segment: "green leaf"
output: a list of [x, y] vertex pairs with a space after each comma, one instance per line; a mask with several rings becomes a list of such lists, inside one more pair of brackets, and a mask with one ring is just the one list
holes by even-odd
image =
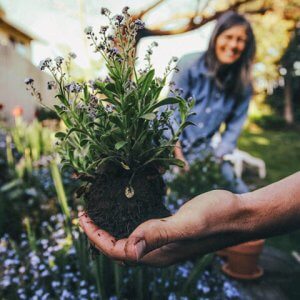
[[114, 124], [120, 128], [123, 128], [123, 125], [121, 120], [119, 116], [118, 115], [114, 115], [112, 113], [109, 117], [109, 120]]
[[148, 120], [152, 120], [156, 118], [156, 114], [154, 113], [149, 113], [142, 115], [140, 118]]
[[65, 138], [66, 134], [65, 132], [57, 132], [55, 135], [56, 138], [60, 138], [61, 139]]
[[86, 103], [87, 103], [90, 97], [90, 94], [88, 90], [88, 86], [86, 85], [84, 85], [84, 90], [83, 88], [84, 94], [84, 99]]
[[64, 113], [65, 113], [65, 111], [62, 107], [58, 105], [54, 105], [54, 108], [56, 112], [59, 116]]
[[59, 99], [61, 102], [62, 103], [66, 106], [68, 106], [68, 101], [65, 96], [61, 94], [57, 94], [55, 97]]
[[107, 102], [116, 106], [120, 106], [120, 102], [114, 98], [107, 98], [100, 100], [106, 102]]
[[181, 125], [179, 130], [181, 131], [188, 126], [192, 126], [190, 125], [194, 126], [198, 126], [196, 124], [190, 121], [187, 121], [185, 122]]
[[182, 103], [183, 99], [182, 101], [180, 98], [171, 97], [167, 97], [169, 98], [166, 98], [158, 102], [150, 107], [145, 111], [146, 113], [151, 112], [160, 107], [167, 105], [177, 104]]
[[170, 165], [175, 165], [180, 167], [184, 167], [185, 165], [185, 164], [182, 160], [174, 158], [158, 158], [153, 160], [158, 161], [162, 161], [168, 163]]
[[88, 136], [88, 133], [83, 130], [78, 128], [72, 127], [67, 133], [67, 135], [65, 137], [66, 140], [70, 135], [71, 133], [76, 132], [81, 133], [87, 136]]
[[115, 144], [115, 149], [118, 150], [119, 150], [127, 144], [127, 141], [121, 141]]
[[155, 74], [155, 73], [154, 69], [153, 69], [149, 71], [145, 76], [141, 83], [141, 97], [144, 97], [146, 93], [149, 89]]

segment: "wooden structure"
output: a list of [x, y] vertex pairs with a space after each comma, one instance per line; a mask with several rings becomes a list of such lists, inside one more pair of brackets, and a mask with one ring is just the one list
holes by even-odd
[[31, 42], [34, 38], [23, 30], [19, 29], [18, 27], [7, 20], [6, 17], [4, 10], [0, 7], [0, 44], [4, 46], [9, 46], [16, 50], [16, 52], [17, 52], [22, 55], [29, 59], [31, 59]]

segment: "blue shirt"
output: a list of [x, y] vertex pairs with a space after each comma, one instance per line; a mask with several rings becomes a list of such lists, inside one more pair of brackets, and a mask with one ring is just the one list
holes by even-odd
[[[183, 92], [181, 96], [186, 99], [192, 96], [195, 100], [195, 105], [193, 110], [197, 115], [190, 116], [188, 120], [196, 124], [196, 126], [189, 126], [185, 128], [180, 139], [184, 154], [188, 154], [192, 149], [194, 150], [202, 144], [205, 139], [208, 143], [212, 136], [219, 130], [222, 123], [225, 122], [225, 129], [222, 135], [221, 141], [218, 147], [215, 151], [216, 156], [221, 157], [225, 154], [233, 151], [235, 147], [243, 125], [246, 118], [250, 99], [252, 95], [252, 90], [250, 87], [241, 94], [245, 95], [238, 99], [235, 96], [226, 94], [225, 91], [218, 88], [212, 77], [208, 76], [208, 72], [204, 62], [204, 57], [203, 53], [194, 53], [183, 56], [179, 61], [177, 66], [180, 72], [174, 74], [172, 80], [175, 84], [175, 88], [181, 88]], [[179, 119], [179, 113], [174, 117]]]

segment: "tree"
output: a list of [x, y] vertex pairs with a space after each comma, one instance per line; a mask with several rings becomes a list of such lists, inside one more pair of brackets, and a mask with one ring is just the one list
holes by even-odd
[[[300, 18], [300, 0], [277, 0], [273, 1], [267, 0], [229, 0], [225, 1], [211, 0], [201, 0], [181, 1], [180, 6], [176, 9], [174, 9], [174, 2], [166, 0], [158, 0], [141, 11], [134, 14], [134, 17], [141, 19], [146, 22], [146, 27], [141, 31], [138, 39], [145, 37], [152, 36], [170, 35], [183, 33], [197, 29], [211, 21], [215, 20], [221, 15], [229, 10], [236, 11], [251, 15], [264, 14], [267, 12], [274, 11], [282, 16], [283, 19], [296, 20]], [[157, 11], [163, 7], [170, 11], [167, 18], [159, 21], [149, 27], [148, 22], [150, 18], [158, 20], [154, 17]], [[174, 24], [175, 21], [179, 25]]]
[[300, 59], [300, 22], [298, 22], [295, 30], [292, 35], [290, 43], [286, 51], [281, 60], [282, 67], [284, 78], [285, 83], [284, 88], [284, 118], [287, 124], [293, 124], [295, 120], [295, 111], [298, 107], [294, 107], [293, 99], [295, 94], [296, 97], [296, 91], [299, 86], [299, 79], [296, 77], [300, 75], [299, 57]]

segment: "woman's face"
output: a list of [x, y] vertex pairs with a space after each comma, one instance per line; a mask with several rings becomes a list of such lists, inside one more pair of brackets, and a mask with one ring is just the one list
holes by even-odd
[[246, 28], [242, 25], [236, 25], [224, 31], [217, 37], [216, 42], [215, 49], [217, 58], [221, 64], [231, 64], [237, 61], [241, 56], [245, 48], [247, 40]]

